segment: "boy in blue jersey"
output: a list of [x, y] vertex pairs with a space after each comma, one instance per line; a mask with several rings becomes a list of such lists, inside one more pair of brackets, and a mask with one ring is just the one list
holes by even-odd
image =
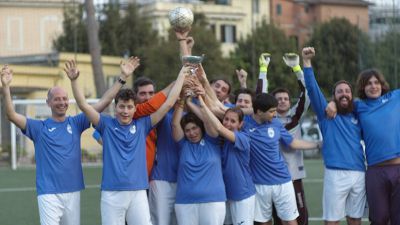
[[134, 102], [134, 92], [129, 89], [124, 89], [119, 91], [115, 99], [115, 114], [116, 118], [100, 114], [91, 106], [85, 101], [85, 98], [78, 86], [77, 79], [80, 75], [73, 60], [66, 63], [66, 72], [70, 80], [74, 96], [80, 109], [86, 114], [90, 121], [100, 133], [103, 139], [103, 172], [101, 188], [101, 213], [103, 225], [124, 225], [126, 220], [128, 224], [151, 225], [150, 215], [146, 192], [148, 188], [148, 181], [146, 169], [146, 155], [145, 138], [154, 125], [158, 123], [174, 104], [178, 97], [182, 87], [185, 78], [189, 73], [190, 67], [186, 66], [182, 67], [174, 86], [171, 90], [165, 103], [154, 113], [149, 116], [141, 118], [137, 120], [132, 119], [136, 110]]
[[[271, 94], [278, 100], [277, 113], [277, 117], [288, 131], [296, 138], [301, 138], [301, 133], [300, 124], [307, 111], [310, 104], [309, 98], [306, 92], [305, 86], [304, 75], [299, 64], [300, 62], [300, 57], [296, 54], [293, 53], [289, 54], [285, 54], [283, 60], [288, 67], [296, 74], [298, 86], [300, 91], [297, 103], [291, 107], [289, 90], [285, 88], [279, 87], [274, 90]], [[281, 151], [289, 170], [292, 179], [295, 192], [297, 205], [299, 212], [299, 217], [296, 219], [299, 225], [308, 225], [308, 212], [306, 204], [302, 179], [306, 177], [303, 159], [303, 152], [292, 149], [281, 145]], [[259, 58], [260, 71], [257, 83], [257, 91], [259, 92], [268, 93], [268, 83], [267, 74], [269, 62], [270, 60], [269, 53], [262, 53]], [[280, 225], [282, 224], [274, 209], [273, 216], [275, 225]]]
[[[12, 71], [6, 64], [1, 71], [1, 79], [3, 87], [3, 92], [8, 119], [21, 129], [24, 134], [33, 140], [35, 149], [36, 169], [36, 182], [38, 198], [38, 205], [41, 225], [80, 225], [80, 191], [84, 189], [84, 185], [81, 161], [81, 152], [80, 141], [81, 133], [88, 128], [90, 124], [87, 118], [83, 113], [75, 116], [67, 116], [66, 114], [69, 104], [69, 100], [66, 92], [60, 87], [54, 87], [49, 90], [46, 101], [51, 110], [52, 116], [44, 121], [40, 120], [28, 119], [23, 115], [16, 113], [13, 107], [11, 98], [10, 87], [13, 75]], [[108, 106], [117, 92], [122, 86], [121, 82], [116, 82], [103, 96], [101, 100], [93, 106], [96, 111], [102, 111]], [[120, 81], [125, 81], [135, 69], [139, 63], [136, 58], [131, 58], [121, 65], [121, 74]]]
[[314, 76], [311, 66], [311, 59], [315, 54], [314, 48], [308, 47], [302, 50], [306, 86], [311, 102], [312, 107], [317, 116], [319, 125], [323, 136], [324, 142], [322, 151], [325, 167], [323, 197], [323, 218], [327, 225], [339, 224], [340, 219], [346, 216], [348, 225], [361, 224], [361, 218], [363, 214], [366, 200], [365, 195], [365, 160], [361, 143], [361, 128], [357, 118], [353, 111], [353, 103], [352, 90], [350, 84], [343, 80], [336, 83], [333, 90], [333, 98], [337, 105], [339, 114], [333, 119], [328, 118], [325, 114], [325, 109], [327, 105], [327, 101], [319, 88]]
[[295, 149], [312, 149], [318, 148], [319, 143], [309, 142], [293, 138], [283, 126], [280, 121], [276, 118], [276, 108], [278, 104], [277, 100], [271, 95], [264, 93], [258, 95], [253, 102], [254, 115], [250, 117], [245, 117], [244, 131], [248, 133], [251, 139], [251, 151], [250, 166], [253, 176], [253, 180], [256, 186], [256, 194], [255, 217], [256, 224], [261, 225], [271, 224], [272, 214], [272, 203], [276, 207], [278, 216], [280, 217], [284, 224], [297, 224], [296, 218], [299, 216], [297, 209], [295, 195], [289, 172], [279, 148], [280, 142]]

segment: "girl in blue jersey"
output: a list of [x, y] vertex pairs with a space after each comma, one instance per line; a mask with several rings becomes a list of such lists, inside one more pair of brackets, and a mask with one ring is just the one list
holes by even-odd
[[382, 225], [391, 224], [400, 224], [400, 122], [399, 114], [400, 110], [400, 88], [389, 92], [389, 87], [382, 74], [373, 68], [360, 73], [357, 83], [359, 96], [362, 101], [356, 101], [356, 110], [360, 120], [366, 147], [366, 155], [368, 166], [366, 174], [366, 184], [367, 200], [369, 204], [369, 217], [372, 224]]
[[[218, 133], [213, 129], [209, 121], [201, 121], [195, 114], [190, 112], [182, 117], [184, 101], [182, 101], [176, 107], [173, 115], [172, 126], [173, 138], [178, 143], [179, 151], [179, 159], [177, 181], [177, 188], [175, 208], [178, 224], [183, 225], [191, 224], [208, 225], [219, 225], [223, 224], [225, 213], [225, 205], [226, 197], [224, 184], [221, 167], [221, 151], [219, 147]], [[190, 98], [187, 102], [191, 101]]]
[[243, 119], [244, 115], [241, 109], [237, 107], [228, 109], [223, 117], [222, 124], [206, 105], [201, 97], [199, 97], [200, 108], [192, 104], [190, 108], [197, 107], [197, 115], [203, 115], [203, 119], [211, 122], [211, 124], [218, 134], [224, 138], [224, 143], [222, 151], [222, 170], [228, 202], [227, 203], [227, 215], [225, 220], [225, 224], [235, 224], [252, 225], [254, 220], [255, 188], [250, 171], [249, 163], [250, 161], [250, 139], [247, 133], [240, 131], [243, 124]]

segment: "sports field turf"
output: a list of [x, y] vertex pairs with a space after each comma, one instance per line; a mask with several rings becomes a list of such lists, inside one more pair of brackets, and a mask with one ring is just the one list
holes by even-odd
[[[35, 170], [31, 168], [19, 168], [17, 171], [13, 171], [9, 168], [0, 168], [0, 225], [39, 225], [39, 221], [35, 187]], [[81, 195], [81, 225], [97, 225], [101, 224], [100, 217], [100, 195], [99, 186], [101, 179], [101, 167], [84, 167], [84, 171], [86, 188]], [[320, 219], [322, 212], [321, 203], [323, 168], [321, 160], [306, 160], [307, 179], [304, 180], [304, 186], [306, 194], [306, 199], [309, 210], [310, 221], [310, 225], [324, 224]], [[363, 221], [363, 225], [368, 223]], [[345, 225], [345, 222], [340, 223]]]

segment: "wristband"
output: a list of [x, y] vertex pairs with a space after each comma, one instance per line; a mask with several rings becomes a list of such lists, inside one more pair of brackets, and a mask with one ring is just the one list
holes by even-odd
[[267, 70], [267, 66], [262, 65], [262, 67], [261, 65], [259, 71], [261, 72], [265, 72], [266, 74]]
[[119, 76], [118, 81], [119, 83], [123, 85], [126, 84], [126, 81], [124, 80], [120, 77]]
[[302, 70], [301, 69], [300, 65], [295, 65], [297, 66], [292, 67], [292, 71], [294, 72], [298, 72]]
[[180, 38], [182, 39], [178, 39], [178, 42], [182, 41], [186, 41], [188, 39], [184, 38]]

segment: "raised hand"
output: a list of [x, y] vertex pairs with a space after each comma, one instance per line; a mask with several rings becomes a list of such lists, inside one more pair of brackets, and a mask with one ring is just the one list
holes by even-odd
[[178, 40], [186, 39], [187, 38], [189, 33], [191, 29], [191, 27], [187, 27], [189, 28], [181, 29], [175, 29], [175, 34]]
[[314, 57], [315, 55], [315, 49], [312, 47], [305, 47], [304, 49], [303, 47], [302, 54], [303, 60], [306, 59], [310, 59]]
[[302, 55], [304, 67], [311, 67], [311, 57], [312, 59], [315, 55], [315, 51], [313, 47], [304, 47], [302, 51]]
[[204, 87], [200, 84], [196, 85], [193, 89], [194, 94], [197, 96], [202, 96], [204, 98], [206, 94]]
[[337, 107], [335, 102], [334, 101], [330, 101], [327, 105], [325, 109], [325, 112], [328, 118], [328, 119], [332, 119], [336, 117], [337, 113]]
[[202, 64], [199, 64], [196, 70], [195, 69], [195, 74], [200, 82], [203, 83], [207, 81], [207, 77], [203, 67], [202, 68]]
[[2, 69], [1, 70], [1, 81], [3, 86], [9, 86], [12, 80], [13, 74], [12, 68], [11, 70], [8, 66], [9, 65], [4, 65]]
[[245, 70], [241, 69], [240, 70], [236, 70], [236, 74], [239, 81], [240, 85], [242, 88], [246, 88], [247, 86], [246, 81], [247, 83], [247, 78], [248, 74]]
[[295, 53], [285, 53], [283, 57], [283, 61], [284, 61], [286, 65], [292, 68], [298, 66], [299, 66], [299, 55]]
[[75, 60], [68, 60], [65, 64], [64, 72], [65, 72], [68, 77], [71, 81], [76, 80], [79, 76], [80, 72], [77, 68]]
[[131, 56], [130, 58], [126, 60], [122, 60], [120, 64], [121, 74], [123, 76], [122, 78], [126, 80], [136, 69], [137, 68], [139, 67], [140, 63], [140, 58]]
[[259, 58], [259, 62], [260, 72], [267, 72], [269, 63], [270, 63], [270, 56], [272, 56], [268, 53], [262, 53]]
[[191, 51], [195, 43], [194, 39], [192, 38], [194, 37], [188, 37], [186, 38], [186, 42], [190, 55], [191, 53]]

